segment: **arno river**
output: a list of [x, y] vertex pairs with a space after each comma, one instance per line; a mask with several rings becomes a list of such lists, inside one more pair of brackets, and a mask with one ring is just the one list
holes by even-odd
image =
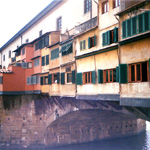
[[[150, 123], [147, 123], [147, 126], [146, 131], [134, 136], [127, 137], [121, 138], [117, 138], [110, 140], [106, 140], [97, 142], [81, 144], [65, 146], [61, 147], [50, 148], [46, 149], [36, 147], [31, 149], [25, 148], [27, 150], [150, 150]], [[22, 149], [18, 149], [14, 148], [16, 149], [9, 149], [12, 150], [24, 150]], [[3, 149], [6, 150], [8, 149]]]

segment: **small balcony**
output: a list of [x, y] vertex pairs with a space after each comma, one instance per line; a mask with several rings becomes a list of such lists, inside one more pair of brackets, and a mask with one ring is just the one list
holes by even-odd
[[78, 34], [86, 31], [96, 26], [97, 26], [97, 17], [95, 17], [91, 19], [75, 27], [75, 34]]

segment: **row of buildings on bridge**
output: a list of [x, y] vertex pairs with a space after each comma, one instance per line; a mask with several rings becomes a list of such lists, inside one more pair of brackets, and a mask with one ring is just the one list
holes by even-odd
[[150, 56], [150, 4], [149, 0], [137, 0], [133, 1], [125, 0], [81, 0], [77, 1], [71, 0], [55, 0], [41, 12], [15, 35], [4, 45], [0, 48], [1, 61], [0, 61], [2, 69], [0, 71], [0, 95], [7, 95], [34, 94], [46, 94], [50, 96], [73, 97], [77, 99], [90, 100], [102, 100], [117, 101], [124, 106], [137, 106], [150, 107], [150, 81], [150, 64], [149, 60]]

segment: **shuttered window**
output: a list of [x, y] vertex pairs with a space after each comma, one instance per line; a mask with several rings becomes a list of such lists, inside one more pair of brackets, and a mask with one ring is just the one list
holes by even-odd
[[128, 21], [123, 21], [122, 24], [122, 38], [126, 38], [127, 34], [126, 32], [127, 24], [126, 26], [127, 22]]
[[0, 84], [3, 84], [3, 76], [0, 76]]
[[45, 66], [45, 56], [43, 56], [42, 59], [42, 66]]
[[110, 45], [110, 44], [118, 42], [118, 27], [116, 27], [112, 30], [108, 30], [108, 31], [103, 33], [102, 36], [102, 45], [105, 46]]
[[48, 77], [48, 84], [52, 84], [52, 74], [49, 74]]
[[72, 83], [75, 84], [75, 70], [73, 70], [72, 73]]
[[126, 84], [128, 82], [127, 73], [127, 64], [120, 64], [119, 67], [119, 83], [122, 84]]
[[35, 50], [41, 49], [47, 46], [49, 46], [49, 35], [48, 35], [44, 37], [39, 41], [35, 44]]
[[78, 85], [82, 85], [82, 73], [76, 73], [76, 84]]
[[142, 33], [150, 30], [150, 11], [147, 11], [143, 13], [138, 15], [139, 16], [136, 16], [122, 22], [122, 38], [124, 38], [132, 36], [137, 34], [138, 33]]
[[137, 33], [137, 16], [136, 16], [132, 18], [132, 35], [136, 35]]
[[65, 73], [61, 73], [61, 84], [64, 85], [65, 83]]
[[49, 55], [46, 55], [46, 65], [49, 65]]
[[95, 34], [93, 37], [89, 37], [88, 40], [88, 48], [90, 49], [92, 47], [96, 46], [96, 41], [97, 43], [96, 39], [97, 41], [96, 36]]
[[100, 70], [99, 68], [98, 73], [98, 83], [103, 83], [103, 70]]
[[59, 58], [59, 48], [57, 48], [51, 51], [51, 60], [58, 58]]

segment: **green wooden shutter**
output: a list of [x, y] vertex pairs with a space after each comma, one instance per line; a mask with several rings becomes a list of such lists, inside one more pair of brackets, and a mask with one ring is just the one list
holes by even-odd
[[96, 35], [94, 35], [94, 45], [95, 47], [97, 42], [96, 41]]
[[41, 77], [40, 80], [40, 85], [43, 85], [43, 77]]
[[114, 31], [113, 37], [114, 41], [111, 42], [116, 43], [118, 42], [118, 27], [116, 27], [115, 26]]
[[105, 46], [105, 33], [103, 33], [102, 36], [102, 46]]
[[52, 84], [52, 74], [49, 74], [48, 77], [48, 84]]
[[128, 19], [127, 22], [127, 37], [130, 37], [131, 35], [131, 19]]
[[91, 48], [91, 41], [89, 36], [88, 39], [88, 48]]
[[95, 84], [96, 82], [96, 72], [94, 71], [92, 71], [92, 84]]
[[126, 84], [128, 82], [127, 79], [127, 64], [120, 64], [119, 67], [119, 83], [122, 84]]
[[146, 31], [150, 30], [150, 10], [148, 13], [148, 11], [144, 13], [144, 31]]
[[86, 41], [84, 39], [83, 44], [83, 49], [86, 49]]
[[138, 16], [138, 21], [139, 33], [142, 33], [144, 30], [144, 17], [143, 16], [145, 15], [141, 14]]
[[46, 65], [45, 64], [45, 56], [43, 56], [42, 59], [42, 66]]
[[119, 82], [119, 67], [117, 65], [116, 70], [116, 82]]
[[82, 73], [76, 73], [76, 84], [78, 85], [82, 85]]
[[150, 58], [149, 60], [149, 74], [150, 72]]
[[65, 73], [61, 73], [61, 84], [64, 85], [65, 83]]
[[136, 16], [132, 18], [131, 21], [132, 26], [131, 29], [132, 32], [131, 33], [132, 35], [136, 35], [137, 33], [137, 16]]
[[110, 45], [111, 43], [111, 31], [109, 31], [111, 30], [107, 31], [107, 45]]
[[57, 76], [57, 84], [59, 84], [60, 80], [60, 73], [58, 71]]
[[49, 55], [46, 55], [46, 65], [49, 65]]
[[72, 83], [75, 84], [75, 70], [73, 70], [72, 73]]
[[98, 73], [98, 83], [101, 83], [102, 85], [103, 81], [103, 70], [100, 70], [99, 68]]
[[80, 50], [82, 50], [82, 40], [80, 43]]
[[116, 69], [113, 69], [113, 82], [116, 82]]
[[122, 24], [122, 38], [126, 38], [126, 31], [127, 29], [126, 30], [127, 26], [126, 24], [128, 23], [125, 21], [123, 21]]

